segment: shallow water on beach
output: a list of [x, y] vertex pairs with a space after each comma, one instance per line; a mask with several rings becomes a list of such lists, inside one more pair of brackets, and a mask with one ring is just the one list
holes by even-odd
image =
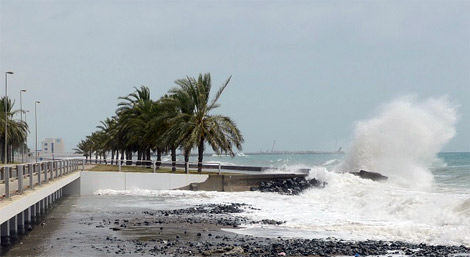
[[[32, 231], [20, 237], [10, 248], [0, 249], [0, 256], [10, 257], [17, 256], [42, 256], [46, 257], [59, 256], [109, 256], [114, 254], [99, 253], [96, 248], [112, 249], [111, 245], [117, 240], [136, 239], [149, 235], [146, 231], [135, 231], [131, 229], [124, 231], [114, 231], [98, 225], [104, 220], [129, 219], [133, 217], [142, 217], [144, 211], [159, 209], [177, 209], [181, 207], [170, 198], [162, 199], [153, 199], [149, 201], [149, 197], [129, 196], [92, 195], [88, 196], [73, 196], [65, 197], [54, 204], [41, 219]], [[136, 256], [133, 254], [121, 254], [119, 256]], [[113, 237], [115, 241], [105, 240]], [[135, 204], [139, 202], [143, 204]]]

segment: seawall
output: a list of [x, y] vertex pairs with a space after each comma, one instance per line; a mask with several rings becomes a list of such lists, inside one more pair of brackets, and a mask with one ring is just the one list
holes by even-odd
[[168, 190], [182, 188], [194, 183], [200, 183], [206, 181], [209, 175], [187, 174], [155, 173], [120, 172], [104, 172], [82, 171], [80, 179], [80, 186], [79, 195], [89, 195], [101, 189], [124, 190], [130, 190], [134, 188], [156, 190]]

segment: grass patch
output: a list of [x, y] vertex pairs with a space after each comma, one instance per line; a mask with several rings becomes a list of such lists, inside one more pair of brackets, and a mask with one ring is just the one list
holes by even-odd
[[[132, 172], [149, 173], [153, 173], [153, 168], [140, 167], [134, 166], [121, 166], [121, 171], [126, 172]], [[119, 171], [119, 167], [115, 165], [108, 165], [98, 164], [93, 167], [94, 168], [89, 169], [89, 171], [97, 171], [101, 172], [112, 171]], [[170, 169], [172, 168], [165, 167], [161, 167], [161, 168], [156, 170], [157, 173], [164, 173], [181, 174], [185, 174], [185, 173], [184, 169], [176, 169], [175, 173]], [[197, 172], [197, 170], [189, 170], [189, 174], [196, 174], [213, 175], [218, 173], [216, 172], [206, 172], [208, 171]], [[231, 173], [223, 173], [226, 174], [233, 174]]]

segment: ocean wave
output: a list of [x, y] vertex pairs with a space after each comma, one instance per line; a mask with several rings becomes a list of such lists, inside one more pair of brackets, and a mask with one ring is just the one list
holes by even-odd
[[455, 134], [455, 124], [457, 120], [457, 110], [446, 98], [431, 98], [424, 101], [419, 101], [410, 97], [402, 97], [384, 106], [381, 113], [374, 118], [358, 123], [355, 130], [355, 139], [344, 163], [338, 169], [343, 172], [365, 170], [378, 172], [389, 177], [390, 181], [405, 187], [416, 187], [427, 188], [431, 187], [434, 181], [430, 168], [437, 161], [436, 155], [442, 148]]
[[228, 162], [218, 161], [209, 161], [205, 163], [208, 164], [213, 164], [231, 166], [236, 165], [236, 164]]
[[341, 163], [341, 160], [335, 159], [331, 159], [333, 160], [329, 160], [323, 163], [322, 166], [339, 165], [337, 164]]
[[261, 211], [253, 213], [251, 217], [261, 219], [275, 216], [280, 220], [286, 221], [283, 227], [293, 231], [301, 229], [297, 236], [310, 236], [315, 232], [344, 239], [361, 240], [373, 239], [378, 240], [396, 240], [419, 243], [425, 242], [435, 244], [468, 244], [470, 237], [470, 218], [468, 214], [470, 203], [468, 199], [468, 194], [442, 193], [431, 191], [405, 188], [389, 183], [380, 183], [363, 179], [350, 174], [340, 174], [328, 171], [323, 166], [311, 170], [310, 176], [328, 182], [327, 186], [322, 189], [312, 188], [297, 196], [286, 199], [278, 196], [259, 196], [258, 199], [248, 202]]
[[470, 218], [470, 198], [469, 198], [455, 208], [454, 209], [455, 212], [468, 218]]

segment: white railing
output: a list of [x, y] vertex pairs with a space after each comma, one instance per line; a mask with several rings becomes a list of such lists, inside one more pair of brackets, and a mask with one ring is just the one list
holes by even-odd
[[[94, 164], [100, 164], [118, 166], [118, 170], [122, 172], [122, 167], [145, 167], [153, 169], [155, 173], [157, 169], [161, 167], [170, 167], [176, 169], [184, 169], [186, 165], [188, 170], [195, 170], [199, 167], [197, 162], [188, 162], [188, 163], [179, 161], [175, 162], [171, 162], [165, 161], [165, 162], [153, 160], [140, 160], [112, 159], [87, 159], [85, 163]], [[203, 163], [202, 166], [203, 170], [209, 172], [216, 172], [220, 174], [225, 171], [247, 171], [260, 172], [269, 168], [264, 167], [251, 166], [231, 165], [224, 165], [220, 163]]]
[[45, 161], [34, 163], [28, 163], [13, 165], [5, 165], [0, 168], [0, 200], [3, 198], [9, 198], [13, 194], [23, 194], [24, 190], [33, 189], [37, 185], [41, 185], [55, 179], [72, 172], [74, 172], [80, 169], [84, 170], [84, 159], [66, 159], [62, 160]]
[[[122, 171], [122, 167], [146, 167], [153, 170], [155, 173], [159, 167], [170, 167], [175, 170], [176, 169], [183, 169], [187, 166], [186, 171], [198, 169], [198, 163], [192, 162], [185, 163], [180, 161], [176, 162], [164, 162], [153, 160], [144, 160], [108, 159], [87, 159], [85, 163], [96, 164], [101, 164], [117, 166], [119, 171]], [[216, 172], [220, 174], [224, 172], [231, 172], [235, 171], [242, 172], [261, 172], [267, 170], [282, 170], [278, 168], [268, 167], [253, 166], [231, 165], [226, 165], [216, 162], [214, 163], [202, 163], [202, 169], [207, 172]], [[302, 173], [308, 173], [310, 169], [298, 169], [297, 172]]]

